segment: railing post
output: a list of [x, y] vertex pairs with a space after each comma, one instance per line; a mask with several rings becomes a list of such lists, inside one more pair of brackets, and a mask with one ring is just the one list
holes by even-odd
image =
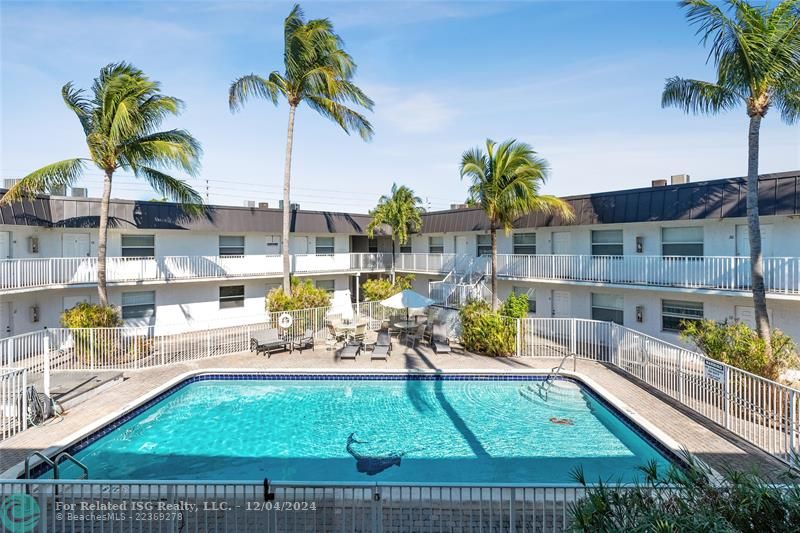
[[210, 326], [207, 326], [206, 331], [206, 349], [207, 357], [210, 357], [211, 353], [211, 337]]
[[678, 397], [680, 402], [684, 404], [684, 391], [683, 368], [683, 358], [682, 351], [678, 351], [677, 358], [677, 368], [678, 390]]
[[372, 531], [379, 533], [383, 532], [382, 496], [380, 491], [380, 487], [376, 483], [371, 490], [371, 513]]
[[789, 440], [790, 455], [794, 456], [798, 453], [797, 446], [798, 446], [796, 434], [798, 430], [797, 423], [797, 391], [791, 390], [790, 397], [789, 418], [790, 416], [789, 429], [790, 433]]
[[93, 327], [90, 331], [90, 369], [94, 370], [95, 366], [95, 333], [96, 331]]
[[730, 375], [729, 368], [727, 365], [723, 367], [724, 369], [724, 385], [723, 383], [724, 391], [724, 427], [729, 430], [730, 426]]
[[22, 429], [23, 431], [27, 429], [28, 420], [27, 411], [28, 413], [27, 400], [27, 370], [23, 369], [22, 372], [22, 389], [21, 393], [22, 401], [22, 408], [20, 416], [22, 424]]
[[570, 321], [570, 350], [571, 354], [575, 357], [577, 356], [577, 320], [573, 317]]
[[43, 346], [44, 346], [43, 361], [43, 392], [48, 398], [50, 395], [50, 347], [49, 336], [45, 336]]
[[515, 341], [516, 355], [517, 357], [521, 356], [521, 319], [517, 317], [516, 322], [516, 328]]

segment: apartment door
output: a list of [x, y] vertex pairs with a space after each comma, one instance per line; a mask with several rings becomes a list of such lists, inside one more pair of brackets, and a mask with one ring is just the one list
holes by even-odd
[[552, 245], [552, 254], [557, 255], [567, 255], [571, 253], [571, 232], [553, 232], [551, 241]]
[[565, 318], [571, 316], [571, 302], [570, 293], [566, 291], [552, 291], [552, 308], [551, 313], [554, 318]]
[[83, 302], [90, 303], [90, 297], [86, 296], [63, 296], [63, 310], [65, 311], [72, 308], [79, 303]]
[[[744, 224], [740, 224], [735, 227], [736, 239], [736, 256], [749, 256], [750, 252], [748, 227]], [[773, 256], [772, 243], [772, 232], [773, 226], [769, 224], [760, 225], [761, 232], [762, 250], [762, 255], [765, 257]]]
[[[740, 321], [746, 324], [752, 328], [755, 328], [755, 319], [754, 308], [749, 306], [735, 306], [734, 312], [734, 316], [736, 320]], [[768, 317], [771, 324], [773, 315], [771, 309], [768, 309]]]
[[12, 302], [0, 302], [0, 338], [7, 337], [13, 335], [13, 309]]
[[455, 250], [457, 255], [467, 254], [468, 250], [467, 237], [462, 235], [458, 235], [460, 236], [456, 236], [455, 245]]
[[0, 260], [5, 259], [11, 258], [11, 233], [3, 230], [0, 234]]
[[62, 248], [64, 257], [89, 257], [91, 253], [91, 246], [90, 235], [87, 233], [65, 233], [62, 238]]

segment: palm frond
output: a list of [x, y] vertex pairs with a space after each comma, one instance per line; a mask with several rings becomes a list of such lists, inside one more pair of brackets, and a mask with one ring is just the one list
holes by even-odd
[[324, 116], [333, 120], [342, 127], [343, 130], [349, 134], [352, 130], [356, 130], [363, 140], [368, 141], [373, 137], [374, 133], [372, 126], [368, 120], [362, 115], [356, 111], [330, 98], [320, 95], [307, 95], [306, 101], [310, 107]]
[[284, 89], [285, 85], [277, 82], [282, 79], [279, 74], [273, 72], [270, 76], [269, 80], [255, 74], [247, 75], [239, 78], [232, 83], [229, 90], [229, 107], [232, 112], [240, 110], [246, 101], [253, 97], [257, 97], [269, 100], [273, 103], [277, 105], [279, 94], [285, 94]]
[[77, 116], [83, 128], [84, 134], [88, 135], [91, 131], [92, 127], [92, 110], [90, 101], [85, 96], [85, 91], [82, 89], [76, 89], [71, 81], [62, 87], [62, 97], [65, 103]]
[[773, 95], [775, 107], [779, 110], [782, 119], [786, 124], [793, 125], [800, 121], [800, 82], [795, 87], [780, 88], [782, 89]]
[[196, 175], [199, 169], [202, 150], [200, 143], [190, 134], [184, 130], [170, 130], [163, 132], [158, 132], [126, 141], [121, 148], [120, 157], [124, 166], [130, 167], [139, 166], [177, 168], [182, 170], [191, 175]]
[[29, 198], [41, 193], [46, 193], [58, 187], [71, 186], [82, 173], [85, 167], [84, 160], [79, 158], [56, 162], [41, 168], [27, 175], [9, 189], [0, 199], [0, 203], [7, 203], [19, 200], [23, 198]]
[[158, 170], [145, 166], [134, 166], [132, 169], [137, 177], [143, 178], [150, 186], [154, 191], [163, 196], [181, 204], [184, 211], [190, 214], [199, 214], [203, 209], [203, 203], [202, 196], [197, 191], [184, 181], [173, 177]]
[[742, 101], [742, 97], [728, 88], [715, 84], [698, 80], [674, 77], [667, 79], [662, 96], [662, 107], [677, 107], [685, 112], [697, 114], [701, 113], [708, 114], [714, 114], [733, 108]]

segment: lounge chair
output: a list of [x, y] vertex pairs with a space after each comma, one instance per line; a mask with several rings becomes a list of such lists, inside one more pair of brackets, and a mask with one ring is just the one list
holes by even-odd
[[418, 342], [422, 341], [425, 333], [426, 328], [426, 324], [420, 324], [413, 333], [406, 334], [405, 341], [406, 345], [412, 348], [416, 346]]
[[362, 346], [361, 342], [352, 342], [352, 341], [345, 344], [341, 350], [339, 354], [340, 359], [356, 359], [359, 354], [360, 354]]
[[310, 347], [313, 351], [315, 346], [314, 345], [314, 337], [312, 329], [308, 328], [305, 331], [302, 337], [295, 339], [292, 343], [292, 349], [299, 349], [302, 354], [303, 349]]
[[378, 335], [374, 348], [371, 353], [371, 359], [381, 359], [386, 360], [390, 354], [392, 342], [391, 341], [391, 337], [387, 331], [381, 331]]
[[250, 345], [250, 350], [256, 352], [256, 354], [263, 352], [269, 357], [273, 351], [283, 350], [287, 350], [291, 351], [291, 342], [280, 337], [277, 329], [272, 328], [265, 331], [258, 331], [251, 334]]
[[446, 327], [442, 324], [434, 324], [433, 326], [431, 338], [431, 345], [435, 353], [451, 353], [451, 348], [449, 344], [449, 339], [447, 335]]

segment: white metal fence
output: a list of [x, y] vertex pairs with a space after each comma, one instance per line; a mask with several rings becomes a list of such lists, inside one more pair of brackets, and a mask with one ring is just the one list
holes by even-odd
[[14, 531], [57, 532], [77, 531], [154, 532], [288, 533], [333, 532], [423, 533], [458, 532], [519, 532], [544, 533], [565, 531], [571, 523], [570, 506], [585, 496], [585, 489], [571, 485], [554, 486], [538, 485], [520, 487], [488, 486], [451, 486], [388, 484], [266, 484], [262, 482], [202, 482], [146, 481], [126, 482], [36, 480], [32, 482], [1, 480], [0, 493], [6, 514], [31, 527]]
[[27, 428], [27, 402], [26, 393], [27, 383], [26, 370], [17, 368], [0, 368], [0, 408], [2, 412], [0, 419], [0, 439], [6, 439]]
[[[751, 290], [750, 257], [709, 256], [695, 257], [669, 256], [607, 256], [585, 255], [498, 255], [497, 276], [503, 278], [577, 281], [623, 284], [728, 290]], [[800, 257], [764, 257], [765, 286], [768, 292], [788, 294], [800, 294]]]

